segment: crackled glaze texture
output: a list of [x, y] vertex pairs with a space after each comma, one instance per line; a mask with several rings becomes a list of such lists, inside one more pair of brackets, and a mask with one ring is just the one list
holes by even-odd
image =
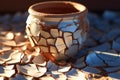
[[86, 8], [82, 5], [77, 3], [71, 2], [60, 1], [56, 2], [57, 1], [53, 1], [51, 2], [46, 2], [40, 3], [33, 5], [29, 8], [29, 13], [30, 13], [26, 22], [27, 24], [26, 28], [26, 32], [29, 38], [31, 44], [34, 49], [35, 46], [39, 46], [41, 54], [42, 53], [49, 54], [57, 60], [67, 60], [71, 58], [75, 58], [75, 56], [81, 48], [83, 45], [86, 39], [88, 30], [89, 27], [88, 22], [86, 18], [87, 12]]

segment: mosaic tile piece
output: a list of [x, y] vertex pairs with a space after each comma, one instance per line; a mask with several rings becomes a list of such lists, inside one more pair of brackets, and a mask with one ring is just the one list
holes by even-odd
[[66, 48], [66, 46], [62, 38], [57, 38], [55, 45], [58, 51], [60, 52], [62, 50]]
[[47, 46], [47, 43], [45, 38], [41, 38], [39, 42], [38, 41], [38, 45], [42, 45]]
[[59, 32], [58, 29], [51, 29], [50, 32], [53, 38], [54, 37], [55, 38], [59, 36]]
[[51, 37], [49, 33], [45, 31], [41, 30], [40, 32], [42, 37], [47, 38]]
[[64, 39], [66, 44], [68, 48], [71, 47], [72, 43], [72, 33], [69, 33], [65, 32], [64, 35]]

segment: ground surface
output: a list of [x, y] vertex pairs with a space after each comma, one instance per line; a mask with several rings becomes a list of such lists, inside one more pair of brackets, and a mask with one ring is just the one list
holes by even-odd
[[51, 80], [100, 80], [119, 80], [120, 78], [120, 27], [120, 13], [111, 11], [106, 11], [101, 15], [99, 15], [95, 13], [90, 13], [88, 14], [88, 18], [90, 23], [90, 27], [89, 36], [85, 44], [84, 43], [84, 47], [76, 56], [77, 60], [73, 62], [69, 63], [68, 63], [64, 66], [60, 66], [56, 65], [50, 61], [46, 61], [43, 56], [39, 54], [39, 50], [36, 46], [35, 50], [32, 49], [28, 40], [26, 36], [25, 29], [26, 21], [28, 14], [26, 13], [17, 13], [13, 15], [6, 14], [0, 16], [0, 80]]

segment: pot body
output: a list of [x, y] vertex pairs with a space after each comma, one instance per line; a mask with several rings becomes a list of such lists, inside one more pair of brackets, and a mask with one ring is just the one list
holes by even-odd
[[[57, 61], [63, 60], [67, 60], [71, 58], [75, 58], [74, 56], [78, 53], [83, 45], [87, 37], [87, 35], [89, 28], [88, 22], [86, 17], [87, 13], [87, 8], [82, 5], [77, 3], [66, 1], [52, 1], [48, 2], [39, 3], [32, 5], [29, 9], [29, 14], [28, 18], [26, 22], [27, 23], [26, 28], [26, 32], [29, 38], [31, 44], [34, 49], [35, 46], [39, 46], [40, 50], [40, 53], [48, 54], [52, 57]], [[78, 5], [76, 6], [74, 8], [74, 5]], [[80, 7], [80, 9], [77, 8]]]

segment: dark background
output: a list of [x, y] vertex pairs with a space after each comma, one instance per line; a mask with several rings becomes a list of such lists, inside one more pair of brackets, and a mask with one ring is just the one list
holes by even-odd
[[[49, 0], [0, 0], [0, 13], [7, 13], [22, 12], [27, 11], [30, 5], [34, 4], [34, 3], [46, 1], [51, 1]], [[120, 9], [120, 0], [65, 0], [68, 1], [72, 1], [81, 3], [85, 5], [89, 10], [90, 11], [97, 11], [112, 10], [119, 11]]]

